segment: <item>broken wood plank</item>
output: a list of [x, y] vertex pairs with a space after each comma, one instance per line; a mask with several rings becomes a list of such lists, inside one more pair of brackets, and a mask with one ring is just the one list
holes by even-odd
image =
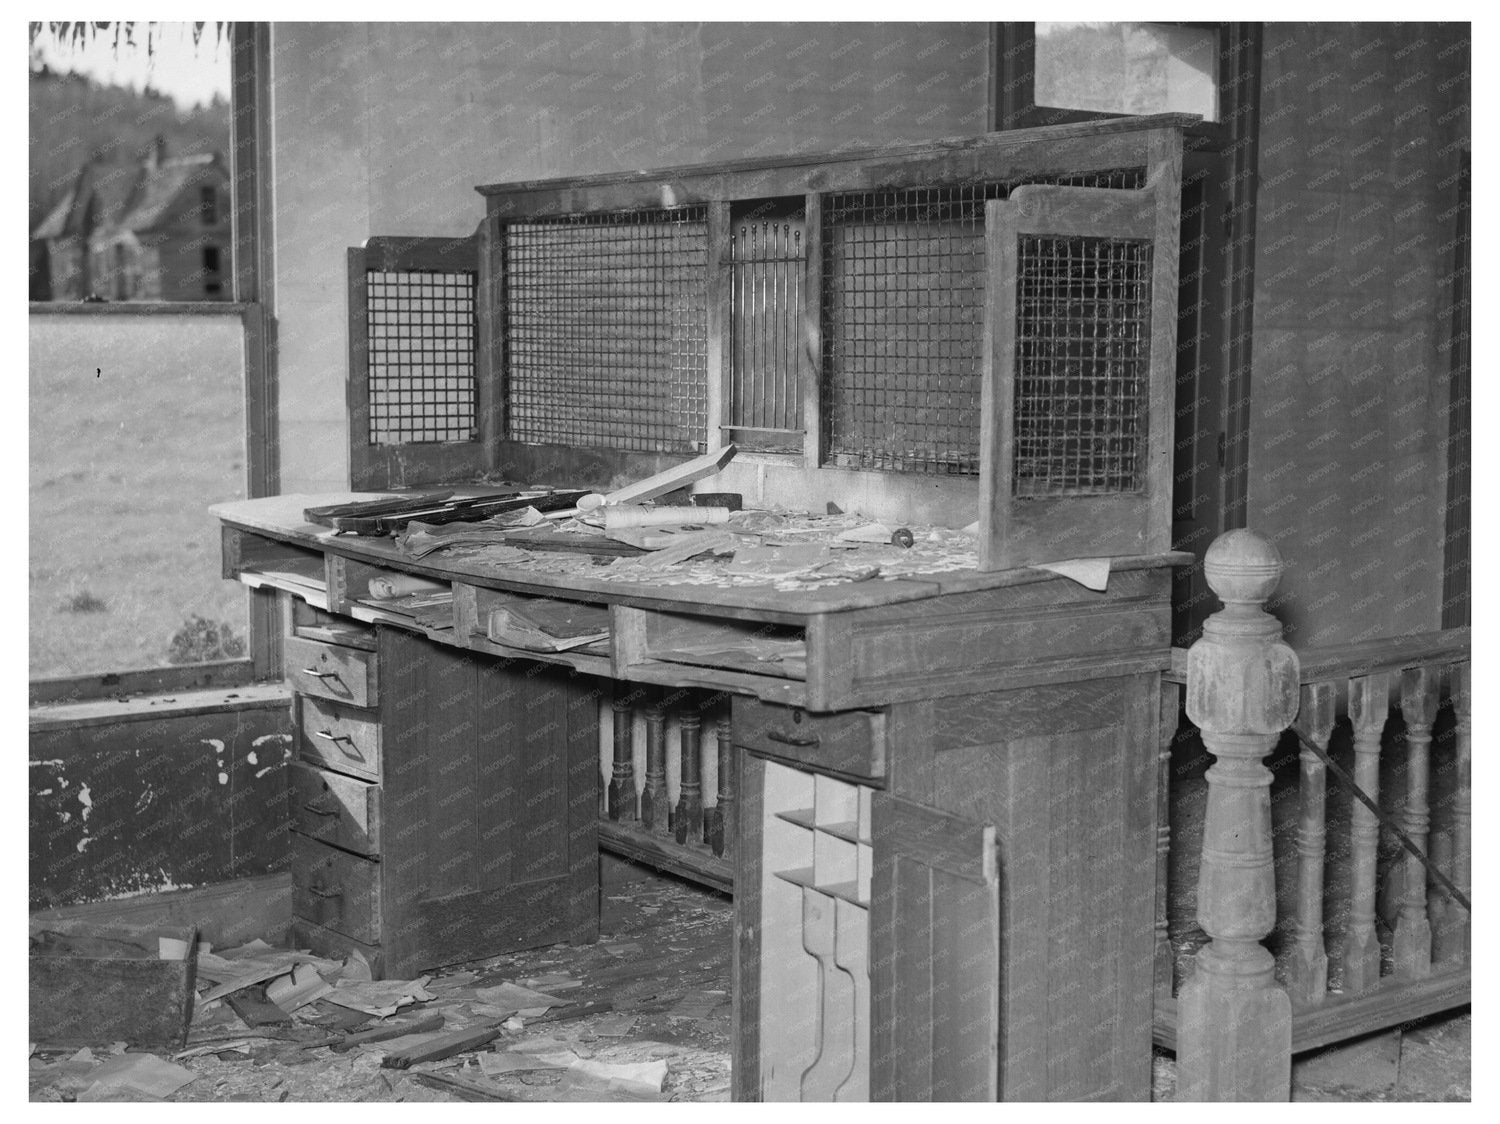
[[404, 1069], [422, 1062], [442, 1060], [455, 1054], [474, 1049], [487, 1044], [499, 1035], [501, 1028], [500, 1023], [491, 1023], [435, 1035], [426, 1041], [409, 1046], [385, 1056], [381, 1063], [384, 1068]]
[[411, 1034], [436, 1032], [444, 1026], [445, 1018], [440, 1012], [417, 1018], [390, 1023], [365, 1031], [332, 1036], [303, 1044], [304, 1050], [328, 1046], [335, 1052], [344, 1052], [364, 1044], [388, 1040]]
[[246, 989], [240, 992], [226, 996], [226, 1002], [235, 1013], [247, 1026], [254, 1027], [269, 1025], [285, 1025], [291, 1023], [291, 1017], [288, 1012], [265, 996], [263, 989]]
[[733, 459], [737, 450], [733, 443], [719, 450], [706, 454], [622, 488], [600, 496], [596, 493], [579, 501], [580, 511], [613, 504], [638, 504], [679, 489], [718, 472]]
[[525, 1098], [512, 1094], [497, 1087], [447, 1075], [424, 1072], [407, 1073], [408, 1078], [430, 1088], [455, 1092], [465, 1100], [483, 1101], [523, 1102]]

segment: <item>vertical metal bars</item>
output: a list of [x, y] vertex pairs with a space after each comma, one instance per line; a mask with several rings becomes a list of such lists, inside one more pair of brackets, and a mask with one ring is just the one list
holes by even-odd
[[368, 438], [373, 445], [471, 440], [477, 424], [475, 400], [475, 335], [477, 272], [387, 271], [367, 272], [367, 312], [370, 421]]
[[1143, 485], [1141, 458], [1148, 371], [1151, 250], [1149, 243], [1123, 239], [1022, 235], [1018, 247], [1013, 490], [1017, 496], [1099, 494], [1138, 491]]
[[506, 228], [505, 331], [508, 436], [514, 440], [667, 452], [696, 451], [705, 448], [707, 356], [707, 209], [690, 208], [586, 215], [511, 224]]
[[735, 430], [735, 442], [748, 449], [801, 448], [802, 406], [799, 353], [804, 297], [802, 286], [805, 257], [802, 219], [756, 219], [735, 222], [730, 242], [731, 312], [729, 426]]

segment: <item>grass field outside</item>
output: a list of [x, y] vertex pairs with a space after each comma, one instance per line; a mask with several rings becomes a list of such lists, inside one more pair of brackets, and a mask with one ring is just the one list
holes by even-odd
[[242, 331], [238, 316], [145, 316], [102, 312], [97, 315], [31, 315], [29, 338], [29, 670], [31, 679], [167, 665], [173, 637], [193, 615], [228, 624], [243, 639], [246, 627], [245, 587], [220, 578], [219, 529], [207, 506], [244, 496], [244, 429]]

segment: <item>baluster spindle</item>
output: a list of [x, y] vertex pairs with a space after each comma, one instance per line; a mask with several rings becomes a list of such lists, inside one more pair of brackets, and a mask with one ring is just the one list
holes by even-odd
[[[1425, 854], [1430, 823], [1429, 803], [1430, 751], [1433, 724], [1437, 715], [1439, 680], [1436, 668], [1420, 667], [1404, 671], [1401, 683], [1401, 709], [1406, 725], [1407, 760], [1405, 805], [1402, 826], [1414, 845]], [[1423, 978], [1431, 973], [1432, 936], [1427, 911], [1427, 871], [1421, 860], [1409, 851], [1404, 853], [1403, 889], [1393, 941], [1394, 974], [1404, 979]]]
[[[1294, 944], [1289, 967], [1288, 990], [1294, 1004], [1304, 1006], [1321, 1004], [1326, 996], [1328, 964], [1323, 935], [1323, 904], [1326, 840], [1326, 767], [1320, 757], [1304, 746], [1299, 753], [1300, 774], [1298, 796], [1298, 885]], [[1335, 720], [1336, 691], [1333, 682], [1304, 685], [1295, 727], [1304, 738], [1326, 752]]]
[[[1352, 867], [1351, 903], [1348, 930], [1345, 937], [1343, 988], [1346, 994], [1361, 994], [1378, 984], [1380, 969], [1380, 949], [1374, 925], [1376, 899], [1378, 822], [1373, 812], [1358, 800], [1353, 802], [1351, 833]], [[1387, 672], [1350, 680], [1349, 712], [1354, 734], [1354, 782], [1372, 801], [1379, 802], [1379, 760], [1381, 737], [1388, 716], [1391, 678]]]
[[681, 750], [679, 792], [679, 800], [674, 819], [674, 835], [677, 843], [700, 842], [698, 834], [703, 823], [701, 789], [701, 716], [690, 710], [680, 716], [680, 744]]
[[733, 843], [736, 827], [734, 784], [734, 762], [731, 718], [724, 716], [716, 724], [717, 762], [717, 802], [715, 807], [706, 812], [706, 836], [714, 855], [722, 857], [733, 852]]
[[[1454, 788], [1452, 797], [1451, 848], [1451, 864], [1447, 871], [1455, 885], [1466, 897], [1470, 895], [1471, 863], [1471, 791], [1470, 787], [1471, 735], [1470, 698], [1471, 664], [1465, 663], [1452, 668], [1451, 689], [1455, 718]], [[1434, 931], [1434, 960], [1468, 959], [1470, 946], [1470, 919], [1467, 910], [1454, 898], [1445, 903], [1441, 923]]]
[[1272, 775], [1262, 762], [1297, 711], [1299, 667], [1295, 653], [1281, 639], [1281, 625], [1262, 608], [1283, 572], [1276, 547], [1249, 531], [1235, 530], [1218, 537], [1205, 556], [1205, 577], [1225, 607], [1206, 621], [1201, 639], [1188, 651], [1187, 716], [1200, 728], [1206, 748], [1217, 759], [1207, 772], [1208, 790], [1198, 892], [1198, 918], [1211, 941], [1197, 952], [1195, 972], [1181, 990], [1179, 1005], [1179, 1098], [1187, 1100], [1236, 1101], [1289, 1100], [1290, 1091], [1291, 1007], [1286, 992], [1276, 985], [1274, 959], [1261, 942], [1275, 925], [1276, 909], [1269, 789]]
[[1154, 926], [1154, 992], [1159, 999], [1171, 999], [1174, 973], [1174, 960], [1169, 931], [1170, 819], [1170, 790], [1171, 750], [1177, 729], [1181, 702], [1181, 686], [1176, 683], [1162, 683], [1160, 694], [1157, 789], [1158, 834], [1157, 843], [1156, 910]]
[[646, 739], [646, 769], [640, 805], [642, 825], [650, 832], [661, 835], [669, 834], [670, 803], [667, 791], [666, 764], [665, 709], [659, 700], [653, 702], [645, 711]]
[[637, 820], [637, 797], [634, 778], [633, 745], [633, 709], [630, 700], [623, 695], [616, 695], [613, 701], [613, 770], [608, 792], [608, 815], [610, 820]]

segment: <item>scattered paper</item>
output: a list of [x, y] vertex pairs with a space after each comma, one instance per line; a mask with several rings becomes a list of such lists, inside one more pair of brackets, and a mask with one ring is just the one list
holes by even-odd
[[167, 937], [158, 937], [158, 959], [166, 961], [179, 961], [188, 959], [190, 949], [188, 941], [182, 939]]
[[1033, 564], [1030, 568], [1052, 572], [1068, 578], [1092, 590], [1099, 591], [1106, 591], [1110, 568], [1110, 559], [1106, 558], [1067, 559], [1055, 562]]
[[517, 981], [524, 987], [548, 991], [577, 989], [583, 985], [583, 981], [575, 978], [564, 972], [553, 972]]
[[267, 999], [288, 1013], [295, 1011], [317, 999], [325, 997], [333, 989], [311, 964], [296, 965], [291, 974], [276, 979], [267, 986], [266, 993]]
[[564, 1005], [567, 1001], [514, 983], [506, 983], [495, 987], [475, 989], [474, 995], [477, 1001], [496, 1012], [489, 1017], [499, 1018], [511, 1014], [519, 1014], [526, 1018], [543, 1014], [552, 1007]]
[[893, 532], [890, 527], [882, 523], [877, 522], [843, 531], [837, 535], [838, 540], [848, 542], [890, 544]]
[[423, 976], [416, 980], [359, 981], [338, 980], [330, 991], [322, 997], [329, 1002], [380, 1017], [385, 1017], [396, 1012], [399, 1008], [413, 1002], [429, 1000], [437, 997], [425, 987], [431, 977]]
[[612, 1093], [637, 1096], [660, 1095], [668, 1069], [667, 1061], [661, 1059], [635, 1063], [612, 1063], [589, 1059], [579, 1058], [569, 1066], [564, 1079], [564, 1085], [576, 1087], [585, 1086]]
[[196, 1078], [194, 1072], [151, 1054], [125, 1054], [104, 1062], [92, 1074], [93, 1082], [77, 1096], [79, 1102], [134, 1099], [130, 1094], [138, 1094], [149, 1099], [163, 1099]]
[[591, 1028], [594, 1033], [602, 1037], [623, 1037], [631, 1033], [637, 1021], [636, 1016], [619, 1014], [606, 1016], [593, 1023]]
[[511, 1072], [545, 1069], [566, 1069], [580, 1059], [570, 1048], [543, 1053], [520, 1053], [507, 1050], [478, 1055], [479, 1068], [486, 1076], [495, 1076]]
[[601, 942], [600, 947], [613, 956], [619, 957], [639, 955], [643, 951], [643, 947], [639, 942], [630, 941], [628, 942]]
[[359, 949], [354, 949], [346, 959], [340, 975], [341, 979], [356, 981], [369, 981], [373, 979], [372, 969], [367, 959]]

